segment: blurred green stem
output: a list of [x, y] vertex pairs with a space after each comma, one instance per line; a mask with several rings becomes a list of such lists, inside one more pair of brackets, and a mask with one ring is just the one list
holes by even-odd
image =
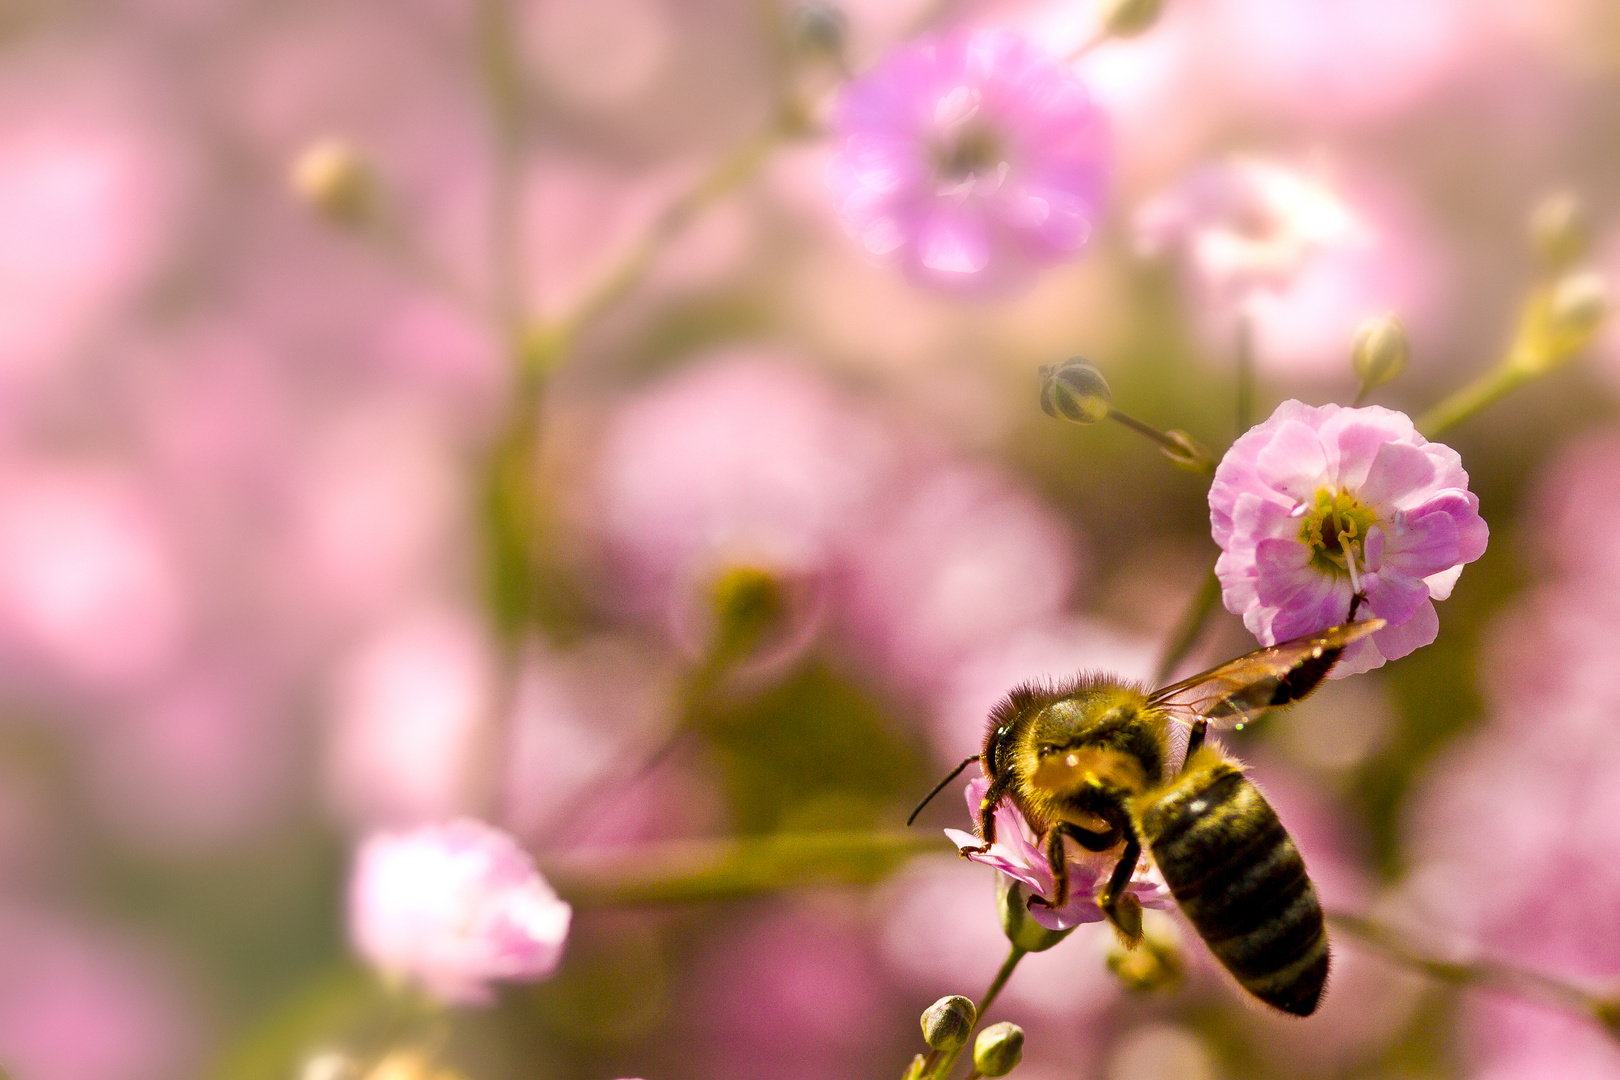
[[940, 837], [900, 831], [784, 834], [713, 840], [672, 841], [612, 849], [609, 853], [542, 857], [543, 872], [564, 898], [579, 906], [637, 905], [705, 902], [734, 899], [771, 891], [841, 883], [872, 884], [912, 857], [941, 847]]
[[988, 1011], [997, 999], [1016, 968], [1028, 951], [1013, 943], [1006, 959], [977, 1005], [974, 1024], [968, 1036], [958, 1048], [946, 1057], [937, 1069], [923, 1072], [923, 1080], [942, 1080], [947, 1077], [963, 1049], [972, 1043], [972, 1033], [980, 1027]]
[[1513, 342], [1499, 365], [1471, 381], [1416, 419], [1418, 432], [1431, 439], [1478, 413], [1525, 384], [1566, 365], [1593, 339], [1602, 321], [1602, 312], [1584, 314], [1567, 309], [1570, 300], [1565, 287], [1576, 284], [1574, 277], [1546, 282], [1533, 289], [1523, 306]]
[[490, 123], [494, 155], [490, 213], [488, 222], [495, 312], [514, 358], [520, 351], [525, 320], [523, 294], [528, 272], [525, 263], [522, 194], [524, 160], [523, 117], [524, 94], [521, 63], [516, 51], [517, 32], [508, 0], [481, 0], [478, 10], [477, 44]]
[[1402, 932], [1364, 916], [1345, 912], [1329, 912], [1327, 918], [1334, 928], [1370, 946], [1389, 958], [1439, 981], [1467, 989], [1489, 990], [1536, 1000], [1578, 1013], [1598, 1022], [1610, 1036], [1620, 1039], [1620, 996], [1599, 994], [1540, 973], [1489, 960], [1461, 961], [1446, 960], [1430, 955]]
[[1163, 686], [1192, 651], [1201, 636], [1208, 619], [1215, 609], [1221, 595], [1220, 583], [1212, 568], [1205, 576], [1178, 623], [1166, 646], [1157, 666], [1154, 678], [1154, 686]]

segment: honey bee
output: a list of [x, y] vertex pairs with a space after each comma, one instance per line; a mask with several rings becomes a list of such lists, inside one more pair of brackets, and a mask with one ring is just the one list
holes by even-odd
[[[1111, 676], [1091, 674], [1057, 685], [1022, 685], [992, 710], [982, 753], [964, 761], [922, 801], [910, 820], [967, 766], [979, 760], [990, 783], [977, 815], [981, 845], [962, 854], [986, 853], [995, 842], [995, 806], [1009, 798], [1035, 832], [1054, 872], [1054, 896], [1030, 898], [1029, 904], [1060, 907], [1069, 899], [1065, 838], [1092, 852], [1122, 851], [1110, 878], [1096, 897], [1099, 908], [1130, 948], [1141, 942], [1141, 904], [1126, 888], [1146, 848], [1186, 917], [1216, 957], [1246, 990], [1267, 1004], [1294, 1015], [1309, 1016], [1318, 1005], [1330, 964], [1323, 913], [1301, 855], [1270, 805], [1233, 760], [1205, 741], [1208, 726], [1239, 725], [1265, 711], [1299, 701], [1317, 687], [1351, 644], [1385, 625], [1382, 619], [1340, 625], [1256, 651], [1153, 692]], [[1172, 771], [1171, 723], [1187, 727], [1186, 749], [1179, 768]]]

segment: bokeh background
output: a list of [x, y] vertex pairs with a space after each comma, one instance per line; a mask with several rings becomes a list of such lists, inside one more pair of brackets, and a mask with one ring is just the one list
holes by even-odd
[[[1097, 363], [1130, 413], [1222, 449], [1236, 434], [1231, 321], [1174, 258], [1142, 256], [1132, 230], [1140, 209], [1203, 164], [1248, 154], [1316, 175], [1371, 224], [1373, 243], [1318, 261], [1256, 312], [1257, 417], [1285, 398], [1350, 401], [1349, 340], [1363, 316], [1394, 309], [1410, 329], [1412, 363], [1373, 400], [1416, 413], [1497, 362], [1539, 268], [1525, 222], [1543, 196], [1570, 190], [1588, 207], [1594, 267], [1620, 270], [1620, 14], [1605, 0], [1169, 0], [1158, 26], [1077, 61], [1112, 128], [1111, 194], [1088, 250], [1011, 296], [940, 296], [871, 261], [841, 229], [824, 181], [840, 64], [794, 38], [802, 18], [771, 0], [12, 0], [0, 12], [0, 1063], [19, 1080], [296, 1077], [308, 1055], [352, 1034], [376, 992], [344, 939], [349, 852], [367, 831], [474, 813], [515, 832], [577, 908], [566, 960], [556, 977], [443, 1021], [442, 1063], [470, 1078], [892, 1078], [919, 1048], [916, 1015], [941, 994], [979, 995], [1005, 954], [989, 871], [957, 860], [938, 829], [968, 820], [953, 790], [920, 820], [938, 848], [868, 881], [672, 905], [609, 903], [579, 871], [671, 840], [898, 828], [917, 796], [977, 745], [986, 709], [1015, 681], [1096, 666], [1143, 679], [1212, 560], [1204, 484], [1122, 428], [1067, 426], [1040, 413], [1036, 368], [1081, 353]], [[1437, 642], [1232, 738], [1300, 842], [1329, 904], [1383, 914], [1447, 955], [1478, 951], [1593, 985], [1620, 978], [1620, 428], [1620, 334], [1451, 431], [1493, 536], [1441, 610]], [[1026, 1080], [1260, 1077], [1620, 1077], [1620, 1048], [1590, 1023], [1508, 998], [1459, 994], [1343, 941], [1323, 1013], [1287, 1024], [1244, 1003], [1188, 939], [1188, 984], [1171, 994], [1129, 994], [1105, 968], [1103, 929], [1086, 928], [1019, 968], [995, 1015], [1027, 1027]], [[1015, 26], [1062, 54], [1095, 34], [1090, 1], [848, 0], [845, 66], [860, 73], [902, 39], [963, 24]], [[809, 118], [707, 200], [685, 194], [759, 135], [789, 95]], [[1238, 620], [1219, 612], [1193, 659], [1212, 663], [1254, 647]], [[336, 200], [308, 153], [323, 146], [357, 187]]]

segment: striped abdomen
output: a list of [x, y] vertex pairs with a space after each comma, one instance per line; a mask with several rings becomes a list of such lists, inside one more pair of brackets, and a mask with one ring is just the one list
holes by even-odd
[[1132, 808], [1139, 833], [1185, 914], [1223, 965], [1256, 997], [1284, 1011], [1305, 1017], [1315, 1011], [1328, 973], [1329, 959], [1323, 914], [1300, 854], [1270, 805], [1234, 765], [1207, 748], [1171, 783], [1134, 801]]

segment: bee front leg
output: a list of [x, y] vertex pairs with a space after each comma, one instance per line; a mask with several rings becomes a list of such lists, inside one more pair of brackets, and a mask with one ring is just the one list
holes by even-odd
[[1051, 908], [1060, 908], [1068, 901], [1070, 888], [1067, 860], [1063, 843], [1064, 829], [1055, 826], [1048, 834], [1045, 844], [1045, 854], [1050, 867], [1053, 879], [1053, 896], [1049, 899], [1032, 894], [1027, 902], [1029, 907], [1041, 906]]
[[981, 802], [979, 813], [980, 834], [982, 842], [979, 846], [959, 849], [959, 853], [963, 858], [973, 855], [987, 853], [995, 843], [996, 835], [994, 810], [1009, 786], [1009, 780], [998, 777], [991, 782]]
[[1128, 891], [1128, 885], [1140, 858], [1142, 849], [1139, 839], [1132, 832], [1127, 834], [1126, 846], [1108, 882], [1097, 898], [1098, 906], [1128, 948], [1134, 948], [1142, 938], [1142, 907], [1136, 896]]

